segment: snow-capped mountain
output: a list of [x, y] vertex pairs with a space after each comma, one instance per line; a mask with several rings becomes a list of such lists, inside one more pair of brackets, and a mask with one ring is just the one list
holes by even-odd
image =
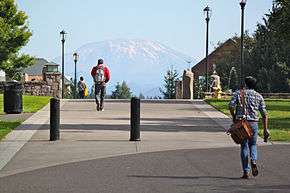
[[[156, 91], [150, 95], [150, 90], [155, 90], [163, 85], [163, 78], [165, 73], [171, 66], [178, 71], [180, 76], [184, 69], [188, 68], [188, 61], [193, 59], [157, 42], [146, 40], [131, 40], [119, 39], [86, 44], [75, 51], [79, 54], [79, 60], [77, 64], [77, 77], [83, 76], [87, 84], [92, 85], [93, 83], [90, 74], [91, 69], [96, 63], [99, 58], [103, 58], [105, 63], [109, 68], [111, 72], [111, 80], [108, 86], [108, 95], [113, 90], [117, 82], [126, 81], [134, 94], [139, 95], [139, 93], [146, 93], [146, 96], [156, 96]], [[74, 53], [69, 53], [65, 55], [65, 74], [73, 77], [74, 73], [74, 64], [72, 54]], [[54, 62], [61, 64], [61, 57], [57, 57]]]

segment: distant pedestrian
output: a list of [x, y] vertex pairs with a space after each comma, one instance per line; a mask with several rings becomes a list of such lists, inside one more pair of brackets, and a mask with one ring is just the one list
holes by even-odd
[[87, 88], [87, 87], [84, 81], [84, 78], [81, 76], [77, 86], [78, 86], [78, 88], [79, 98], [82, 99], [85, 97], [85, 91]]
[[91, 71], [91, 74], [93, 78], [95, 86], [95, 98], [97, 107], [97, 111], [103, 111], [104, 109], [104, 100], [106, 89], [106, 84], [110, 79], [110, 72], [108, 67], [104, 64], [103, 59], [99, 59], [96, 66], [93, 67]]
[[[246, 89], [245, 87], [240, 90], [235, 92], [229, 104], [229, 108], [234, 122], [239, 119], [246, 118], [250, 125], [253, 131], [253, 137], [250, 139], [245, 139], [241, 144], [241, 148], [240, 153], [242, 165], [243, 173], [242, 179], [248, 179], [249, 175], [250, 169], [252, 170], [252, 174], [254, 177], [258, 175], [257, 160], [257, 145], [258, 127], [258, 123], [259, 119], [258, 112], [259, 111], [262, 117], [262, 122], [264, 134], [264, 140], [266, 141], [270, 134], [268, 128], [268, 119], [265, 102], [261, 94], [260, 94], [254, 90], [256, 86], [256, 79], [250, 76], [245, 78]], [[245, 102], [245, 108], [243, 111], [243, 97]], [[251, 167], [249, 165], [249, 158], [250, 160]]]

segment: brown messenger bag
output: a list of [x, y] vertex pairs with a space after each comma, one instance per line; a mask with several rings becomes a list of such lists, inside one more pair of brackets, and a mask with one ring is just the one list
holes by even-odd
[[240, 90], [242, 106], [243, 110], [243, 115], [246, 115], [245, 118], [240, 119], [235, 121], [236, 122], [232, 124], [228, 131], [228, 132], [233, 140], [236, 144], [240, 144], [246, 139], [251, 139], [253, 136], [253, 131], [250, 124], [249, 123], [246, 119], [247, 113], [245, 105], [245, 94], [244, 89], [242, 89]]

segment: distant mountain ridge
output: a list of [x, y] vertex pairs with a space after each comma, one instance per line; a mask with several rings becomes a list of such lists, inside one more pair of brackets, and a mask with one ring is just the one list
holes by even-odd
[[[146, 92], [147, 96], [156, 96], [156, 88], [163, 86], [163, 78], [167, 70], [172, 66], [181, 74], [184, 69], [188, 68], [188, 63], [186, 62], [193, 59], [160, 43], [155, 41], [135, 39], [135, 40], [118, 39], [116, 40], [111, 40], [87, 44], [82, 46], [75, 51], [80, 55], [77, 67], [77, 77], [82, 76], [89, 85], [93, 84], [90, 74], [91, 68], [95, 65], [98, 58], [103, 58], [110, 69], [111, 73], [111, 80], [108, 86], [108, 92], [111, 92], [114, 88], [117, 82], [126, 81], [134, 94], [138, 95]], [[69, 53], [65, 55], [65, 74], [74, 78], [74, 64], [72, 56], [73, 53]], [[57, 57], [53, 61], [61, 64], [61, 57]], [[153, 95], [147, 92], [154, 89]]]

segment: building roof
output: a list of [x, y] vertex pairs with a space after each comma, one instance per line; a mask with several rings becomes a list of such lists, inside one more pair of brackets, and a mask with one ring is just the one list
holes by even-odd
[[[237, 44], [236, 40], [235, 40], [231, 38], [229, 39], [223, 43], [221, 45], [208, 55], [209, 60], [209, 64], [210, 66], [208, 67], [210, 71], [212, 69], [212, 65], [213, 65], [215, 61], [223, 55], [222, 53], [226, 51], [228, 48], [233, 46]], [[195, 72], [200, 71], [198, 72], [204, 71], [204, 66], [206, 62], [206, 58], [204, 58], [194, 66], [192, 68], [192, 72]]]
[[73, 81], [71, 80], [69, 80], [69, 78], [65, 76], [64, 77], [64, 83], [65, 85], [69, 85], [73, 84]]
[[[42, 58], [36, 58], [35, 60], [35, 64], [32, 64], [34, 65], [28, 67], [23, 70], [23, 73], [26, 73], [27, 75], [36, 76], [42, 76], [44, 66], [58, 66], [60, 65], [53, 62], [49, 62], [46, 60]], [[64, 83], [65, 85], [69, 85], [72, 84], [72, 81], [70, 80], [65, 76], [64, 77]]]
[[60, 66], [57, 64], [52, 62], [48, 62], [48, 61], [42, 58], [38, 58], [36, 59], [35, 60], [35, 64], [32, 64], [34, 65], [28, 67], [23, 70], [23, 73], [25, 73], [29, 75], [37, 76], [38, 75], [42, 75], [43, 68], [46, 66], [52, 66], [50, 65], [56, 66], [54, 65]]

